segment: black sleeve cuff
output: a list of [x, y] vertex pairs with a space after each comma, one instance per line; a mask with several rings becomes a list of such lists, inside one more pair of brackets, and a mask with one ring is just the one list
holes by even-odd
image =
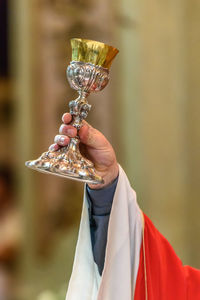
[[112, 206], [113, 199], [117, 184], [118, 180], [118, 176], [113, 182], [104, 188], [98, 189], [90, 189], [88, 185], [87, 184], [86, 189], [89, 207], [89, 213], [92, 215], [101, 216], [110, 214], [110, 213]]

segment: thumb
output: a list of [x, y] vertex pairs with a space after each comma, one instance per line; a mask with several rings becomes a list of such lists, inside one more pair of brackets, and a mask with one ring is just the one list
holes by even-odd
[[79, 131], [79, 136], [82, 143], [90, 147], [97, 149], [101, 149], [107, 146], [108, 142], [102, 133], [97, 130], [90, 125], [85, 121], [83, 121], [84, 124]]

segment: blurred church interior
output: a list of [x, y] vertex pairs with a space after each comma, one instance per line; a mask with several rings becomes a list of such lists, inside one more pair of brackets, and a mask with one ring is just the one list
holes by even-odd
[[200, 199], [200, 83], [200, 4], [199, 0], [173, 1], [158, 1], [104, 0], [100, 1], [88, 0], [0, 0], [0, 193], [0, 300], [64, 300], [71, 271], [80, 217], [84, 184], [35, 172], [24, 166], [25, 161], [36, 158], [49, 147], [58, 131], [63, 113], [68, 111], [68, 102], [76, 97], [76, 92], [70, 88], [65, 75], [66, 69], [71, 57], [70, 38], [79, 37], [101, 41], [117, 47], [120, 51], [111, 69], [111, 80], [105, 90], [88, 98], [92, 108], [87, 121], [103, 132], [113, 145], [119, 162], [126, 172], [133, 187], [136, 191], [141, 208], [151, 219], [172, 245], [184, 263], [200, 269], [200, 223], [199, 219]]

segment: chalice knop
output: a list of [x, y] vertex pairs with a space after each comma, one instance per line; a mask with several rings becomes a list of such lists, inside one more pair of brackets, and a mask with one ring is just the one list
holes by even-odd
[[[82, 120], [86, 118], [91, 107], [88, 103], [87, 98], [91, 92], [97, 92], [102, 90], [108, 84], [109, 78], [109, 69], [114, 58], [119, 51], [115, 48], [100, 42], [83, 39], [76, 38], [71, 39], [72, 55], [72, 60], [67, 68], [66, 74], [71, 87], [77, 91], [79, 95], [78, 98], [69, 102], [70, 113], [72, 116], [72, 120], [71, 124], [79, 131], [82, 125]], [[94, 184], [103, 183], [103, 179], [96, 173], [93, 163], [82, 155], [79, 148], [79, 137], [78, 134], [75, 138], [71, 138], [68, 146], [62, 147], [56, 151], [48, 151], [43, 153], [38, 159], [25, 162], [26, 166], [41, 172], [53, 174], [59, 176], [81, 181]]]

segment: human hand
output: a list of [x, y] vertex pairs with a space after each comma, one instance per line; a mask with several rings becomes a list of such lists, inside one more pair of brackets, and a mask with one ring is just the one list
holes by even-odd
[[[103, 179], [105, 183], [96, 185], [88, 184], [90, 188], [95, 189], [103, 188], [114, 180], [118, 175], [119, 169], [115, 153], [111, 145], [102, 133], [91, 126], [85, 121], [83, 121], [83, 125], [79, 131], [78, 134], [80, 138], [80, 150], [83, 156], [84, 156], [93, 162], [96, 171]], [[61, 147], [68, 145], [70, 141], [70, 138], [77, 136], [77, 130], [69, 123], [72, 121], [72, 117], [70, 113], [65, 113], [62, 118], [63, 123], [60, 127], [59, 132], [60, 134], [55, 136], [54, 144], [49, 147], [49, 150], [53, 151], [57, 151]]]

